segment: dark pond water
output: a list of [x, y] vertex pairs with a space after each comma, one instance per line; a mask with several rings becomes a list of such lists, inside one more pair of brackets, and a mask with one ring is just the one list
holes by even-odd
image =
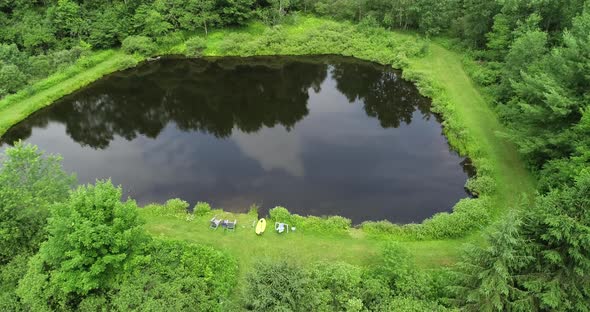
[[114, 183], [123, 185], [125, 192], [142, 204], [178, 197], [190, 202], [205, 201], [230, 211], [245, 211], [255, 202], [262, 207], [262, 213], [279, 204], [302, 215], [342, 215], [356, 222], [387, 219], [396, 222], [420, 221], [440, 211], [449, 211], [460, 198], [467, 196], [463, 187], [467, 177], [463, 159], [449, 149], [439, 122], [431, 112], [429, 100], [420, 96], [412, 84], [401, 79], [399, 72], [374, 64], [341, 57], [274, 57], [270, 58], [164, 59], [109, 76], [39, 112], [11, 129], [2, 139], [5, 143], [20, 139], [39, 145], [44, 150], [63, 155], [66, 169], [76, 172], [81, 183], [93, 182], [97, 178], [112, 178]]

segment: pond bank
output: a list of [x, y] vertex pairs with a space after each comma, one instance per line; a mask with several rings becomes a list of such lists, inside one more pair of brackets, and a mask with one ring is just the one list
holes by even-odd
[[[495, 134], [502, 128], [495, 115], [462, 68], [460, 56], [436, 43], [429, 43], [411, 34], [401, 34], [373, 28], [369, 33], [353, 25], [313, 18], [302, 18], [294, 24], [271, 28], [255, 24], [245, 29], [216, 31], [210, 34], [205, 55], [213, 56], [234, 55], [238, 56], [275, 54], [280, 55], [339, 54], [390, 65], [404, 70], [404, 77], [416, 82], [423, 94], [432, 98], [435, 106], [444, 119], [445, 133], [451, 145], [464, 155], [470, 157], [478, 170], [478, 177], [473, 185], [481, 195], [479, 199], [464, 201], [453, 214], [440, 214], [418, 225], [414, 224], [402, 226], [385, 223], [378, 223], [366, 230], [386, 238], [402, 240], [418, 259], [427, 259], [425, 264], [449, 264], [455, 260], [464, 242], [479, 239], [478, 230], [486, 226], [509, 209], [514, 208], [522, 193], [533, 193], [533, 181], [521, 162], [514, 147]], [[38, 83], [27, 92], [21, 92], [0, 101], [0, 133], [37, 110], [109, 73], [133, 66], [146, 58], [141, 56], [129, 56], [120, 51], [101, 51], [89, 57], [90, 61], [79, 61], [69, 73], [56, 75]], [[239, 258], [252, 257], [250, 244], [237, 240], [210, 235], [199, 228], [191, 229], [174, 219], [148, 218], [147, 228], [153, 233], [176, 239], [195, 240], [194, 237], [215, 245], [232, 247]], [[318, 237], [312, 235], [290, 243], [305, 246], [310, 258], [320, 256], [324, 245]], [[361, 230], [354, 230], [352, 235], [341, 237], [343, 245], [360, 243], [359, 248], [371, 248], [370, 240], [364, 237]], [[344, 248], [334, 243], [344, 253], [333, 253], [345, 261], [358, 262], [364, 251]], [[284, 247], [272, 240], [264, 248], [266, 252], [277, 256], [284, 254]], [[184, 42], [159, 52], [162, 54], [183, 52]], [[188, 231], [185, 235], [180, 229]]]

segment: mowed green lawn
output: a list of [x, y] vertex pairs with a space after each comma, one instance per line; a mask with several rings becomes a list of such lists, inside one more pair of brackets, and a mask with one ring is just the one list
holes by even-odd
[[[258, 219], [250, 214], [237, 214], [225, 212], [218, 212], [210, 215], [197, 217], [192, 221], [188, 221], [182, 217], [154, 215], [141, 210], [146, 223], [145, 227], [153, 236], [165, 239], [178, 239], [212, 246], [226, 251], [237, 258], [241, 268], [249, 268], [256, 261], [267, 259], [284, 259], [304, 264], [319, 261], [343, 261], [351, 264], [364, 265], [378, 264], [380, 247], [387, 240], [382, 237], [367, 237], [362, 230], [353, 228], [342, 234], [307, 233], [304, 229], [297, 229], [293, 232], [278, 234], [274, 229], [274, 224], [268, 224], [265, 233], [256, 236], [253, 224]], [[460, 246], [465, 240], [447, 240], [445, 241], [430, 241], [408, 242], [403, 243], [413, 254], [418, 265], [425, 268], [453, 263], [457, 258]], [[223, 219], [238, 220], [238, 228], [234, 231], [226, 231], [220, 226], [217, 230], [209, 229], [209, 221], [213, 215]], [[241, 270], [242, 274], [248, 270]]]

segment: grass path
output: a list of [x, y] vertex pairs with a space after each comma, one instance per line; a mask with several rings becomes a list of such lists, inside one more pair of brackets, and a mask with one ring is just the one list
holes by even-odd
[[462, 121], [473, 134], [493, 163], [492, 166], [497, 169], [496, 179], [498, 190], [495, 202], [495, 213], [503, 212], [513, 207], [523, 193], [531, 195], [534, 191], [534, 182], [531, 175], [526, 169], [517, 152], [515, 146], [496, 134], [503, 129], [493, 110], [489, 107], [484, 99], [464, 70], [460, 56], [453, 52], [433, 43], [430, 48], [429, 56], [413, 61], [410, 66], [416, 70], [426, 74], [442, 86], [454, 107], [461, 117]]

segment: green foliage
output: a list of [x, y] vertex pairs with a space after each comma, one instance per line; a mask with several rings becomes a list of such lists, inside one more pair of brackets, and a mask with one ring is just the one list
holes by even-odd
[[207, 43], [205, 39], [201, 37], [193, 37], [186, 41], [186, 54], [189, 56], [197, 57], [202, 55], [207, 46]]
[[385, 235], [393, 235], [422, 240], [427, 239], [436, 239], [457, 238], [462, 237], [469, 233], [474, 232], [490, 222], [490, 197], [484, 196], [474, 199], [468, 198], [460, 200], [453, 208], [453, 213], [439, 213], [430, 218], [425, 220], [420, 224], [411, 224], [399, 225], [393, 224], [388, 221], [368, 222], [363, 222], [362, 225], [363, 230], [372, 235], [380, 236]]
[[480, 47], [484, 46], [486, 33], [489, 32], [493, 24], [493, 17], [500, 11], [500, 7], [497, 1], [477, 0], [469, 0], [464, 2], [464, 10], [459, 19], [457, 19], [454, 29], [457, 34], [460, 37], [471, 46], [476, 47]]
[[254, 0], [226, 0], [222, 2], [222, 5], [217, 5], [221, 9], [219, 13], [220, 19], [224, 24], [231, 25], [245, 25], [252, 17], [254, 13], [253, 7], [255, 2]]
[[419, 235], [435, 238], [457, 238], [477, 229], [482, 225], [486, 224], [490, 221], [489, 202], [489, 198], [483, 197], [476, 199], [461, 199], [453, 208], [453, 214], [443, 213], [437, 214], [431, 218], [426, 220], [422, 223], [422, 228]]
[[477, 176], [469, 179], [466, 183], [466, 188], [473, 194], [478, 196], [483, 194], [488, 195], [494, 194], [496, 189], [496, 182], [489, 176]]
[[529, 242], [535, 261], [524, 270], [527, 274], [523, 284], [537, 299], [543, 309], [564, 311], [568, 310], [583, 311], [590, 311], [590, 295], [589, 291], [590, 287], [590, 232], [590, 203], [590, 174], [589, 170], [584, 170], [576, 177], [574, 186], [554, 190], [538, 199], [535, 206], [526, 210], [524, 223], [522, 227], [523, 239]]
[[427, 301], [436, 300], [434, 285], [435, 284], [431, 275], [423, 271], [418, 270], [414, 264], [415, 262], [408, 250], [403, 247], [400, 243], [394, 242], [386, 242], [382, 248], [381, 253], [381, 257], [382, 261], [374, 270], [377, 276], [384, 281], [393, 294], [398, 297], [414, 298]]
[[262, 262], [255, 265], [252, 272], [246, 277], [245, 300], [246, 308], [253, 311], [310, 311], [317, 306], [314, 296], [314, 293], [309, 276], [302, 268], [286, 262]]
[[518, 286], [516, 277], [513, 272], [531, 263], [532, 259], [523, 248], [525, 244], [519, 233], [520, 220], [512, 216], [496, 226], [492, 232], [488, 234], [489, 246], [483, 247], [475, 245], [469, 245], [464, 253], [464, 259], [457, 265], [456, 284], [452, 289], [455, 302], [467, 311], [498, 311], [513, 310], [524, 311], [533, 309], [533, 302], [529, 296], [522, 288]]
[[210, 247], [189, 244], [181, 242], [155, 240], [145, 249], [144, 253], [150, 256], [149, 261], [133, 272], [120, 284], [116, 288], [115, 294], [110, 299], [112, 310], [127, 311], [137, 309], [145, 311], [223, 311], [223, 306], [235, 284], [235, 278], [237, 271], [237, 265], [234, 260], [227, 255]]
[[49, 204], [66, 200], [68, 192], [74, 183], [75, 177], [67, 174], [61, 167], [61, 157], [53, 155], [46, 156], [34, 146], [20, 142], [16, 142], [14, 147], [5, 149], [5, 156], [2, 160], [0, 170], [0, 264], [8, 262], [15, 256], [23, 252], [29, 253], [34, 252], [45, 238], [45, 227]]
[[137, 8], [133, 17], [133, 24], [134, 28], [139, 30], [139, 34], [150, 37], [159, 37], [163, 36], [170, 31], [174, 27], [169, 22], [165, 20], [164, 16], [156, 9], [146, 4], [142, 4]]
[[84, 21], [80, 16], [80, 7], [76, 2], [69, 0], [58, 0], [57, 5], [48, 7], [47, 16], [50, 23], [55, 32], [56, 36], [64, 38], [78, 36], [83, 32], [87, 25], [84, 25]]
[[[400, 308], [410, 311], [425, 307], [435, 311], [445, 310], [422, 293], [419, 298], [414, 296], [409, 290], [416, 284], [415, 278], [424, 274], [395, 267], [399, 265], [409, 268], [409, 264], [397, 262], [407, 260], [402, 258], [390, 257], [389, 261], [397, 261], [390, 265], [389, 269], [401, 275], [390, 274], [388, 270], [366, 270], [356, 266], [340, 262], [332, 263], [320, 262], [306, 268], [282, 261], [258, 263], [246, 278], [246, 289], [243, 300], [247, 309], [255, 311], [306, 311], [310, 310], [319, 311], [392, 311]], [[390, 279], [396, 281], [405, 288], [392, 291], [388, 283]], [[429, 281], [421, 281], [420, 284], [426, 286]], [[397, 296], [393, 293], [398, 291], [405, 293]], [[417, 293], [425, 289], [416, 289]]]
[[80, 46], [75, 46], [69, 49], [53, 51], [49, 53], [32, 56], [28, 56], [26, 52], [20, 51], [18, 47], [14, 44], [0, 44], [0, 97], [19, 91], [29, 84], [52, 73], [72, 64], [88, 50]]
[[166, 200], [165, 206], [168, 211], [181, 213], [179, 212], [184, 212], [186, 213], [189, 206], [188, 202], [185, 201], [177, 198], [173, 199], [171, 199], [167, 201]]
[[510, 127], [507, 136], [518, 145], [519, 149], [534, 168], [540, 168], [549, 160], [569, 157], [580, 144], [576, 131], [576, 126], [581, 120], [590, 81], [583, 71], [581, 64], [587, 64], [590, 59], [590, 52], [588, 48], [590, 28], [590, 13], [585, 12], [572, 21], [573, 25], [571, 31], [563, 33], [563, 45], [553, 48], [551, 53], [547, 53], [548, 34], [525, 25], [517, 29], [520, 35], [514, 42], [506, 58], [507, 71], [514, 77], [510, 84], [511, 96], [502, 108], [501, 112]]
[[488, 54], [492, 60], [501, 60], [505, 57], [509, 50], [512, 39], [512, 31], [511, 27], [510, 22], [507, 16], [503, 14], [499, 14], [494, 17], [494, 23], [491, 31], [486, 34], [487, 42]]
[[176, 199], [171, 199], [167, 201], [164, 205], [156, 204], [150, 204], [144, 207], [143, 209], [154, 215], [165, 216], [180, 216], [184, 217], [188, 213], [189, 203], [181, 199], [175, 198]]
[[233, 33], [224, 37], [223, 41], [219, 44], [219, 51], [227, 55], [240, 55], [242, 56], [251, 55], [252, 49], [253, 44], [249, 43], [253, 40], [252, 39], [251, 35], [244, 33]]
[[124, 6], [116, 4], [112, 5], [107, 5], [99, 6], [96, 11], [91, 11], [91, 21], [89, 25], [89, 33], [86, 39], [94, 48], [111, 48], [121, 43], [121, 42], [129, 33], [130, 28], [128, 24], [127, 13]]
[[291, 214], [285, 207], [276, 207], [269, 210], [270, 219], [275, 222], [283, 222], [296, 227], [301, 231], [309, 231], [329, 233], [341, 233], [347, 231], [351, 226], [351, 220], [340, 216], [319, 217], [315, 216], [309, 216], [305, 217], [295, 214]]
[[19, 90], [26, 85], [27, 80], [25, 74], [21, 72], [19, 68], [15, 65], [10, 64], [8, 65], [2, 65], [0, 62], [0, 96], [15, 92]]
[[287, 209], [283, 207], [278, 206], [269, 210], [269, 217], [274, 221], [279, 222], [290, 223], [294, 223], [294, 222], [296, 218], [291, 215]]
[[362, 298], [362, 292], [363, 272], [360, 268], [344, 263], [318, 263], [309, 270], [310, 277], [319, 291], [316, 295], [318, 299], [324, 301], [322, 305], [318, 305], [314, 308], [321, 310], [346, 311], [362, 311], [364, 306]]
[[249, 208], [247, 215], [252, 216], [256, 219], [258, 219], [258, 214], [259, 206], [255, 204], [252, 204]]
[[119, 59], [116, 66], [121, 70], [134, 67], [138, 64], [138, 62], [134, 57], [130, 55], [126, 55], [126, 56]]
[[409, 297], [396, 297], [389, 302], [384, 306], [382, 311], [388, 311], [411, 312], [434, 311], [452, 311], [454, 310], [448, 309], [441, 305], [436, 303], [413, 298]]
[[129, 36], [123, 40], [122, 45], [122, 49], [127, 53], [132, 54], [137, 53], [141, 55], [148, 56], [153, 54], [156, 50], [156, 46], [152, 39], [148, 37], [142, 36]]
[[204, 202], [198, 202], [195, 206], [193, 210], [193, 213], [198, 216], [201, 216], [206, 215], [211, 213], [211, 207], [208, 203]]
[[512, 214], [488, 236], [486, 247], [470, 246], [465, 253], [464, 259], [458, 266], [456, 277], [456, 285], [452, 287], [456, 303], [467, 310], [480, 311], [528, 310], [588, 311], [590, 299], [590, 282], [587, 277], [590, 273], [590, 252], [588, 242], [590, 230], [590, 216], [586, 207], [590, 206], [590, 173], [582, 171], [575, 181], [575, 185], [553, 190], [546, 195], [539, 196], [534, 205], [524, 211], [522, 221]]
[[[45, 157], [33, 146], [17, 142], [14, 148], [8, 148], [0, 172], [0, 207], [6, 209], [18, 205], [11, 215], [18, 219], [2, 218], [2, 234], [12, 234], [10, 225], [18, 221], [17, 228], [21, 234], [34, 234], [33, 238], [3, 235], [2, 247], [12, 252], [9, 257], [3, 257], [0, 266], [0, 309], [8, 311], [100, 311], [107, 310], [124, 311], [138, 309], [145, 311], [179, 310], [198, 311], [221, 311], [235, 283], [237, 264], [229, 256], [210, 247], [191, 245], [182, 242], [154, 241], [145, 234], [137, 205], [132, 201], [121, 202], [122, 190], [115, 187], [108, 181], [80, 187], [66, 198], [73, 178], [62, 171], [59, 158], [54, 156]], [[166, 203], [166, 210], [175, 212], [186, 211], [188, 203], [174, 198]], [[46, 229], [48, 237], [42, 244], [37, 254], [30, 258], [30, 254], [36, 252], [36, 245], [46, 236], [39, 229], [47, 220], [46, 209], [50, 203], [51, 213]], [[26, 220], [34, 217], [39, 220]]]
[[17, 292], [25, 304], [36, 310], [44, 310], [75, 305], [78, 300], [93, 292], [108, 291], [117, 285], [121, 275], [133, 269], [142, 259], [140, 252], [147, 239], [142, 228], [135, 201], [121, 202], [122, 190], [113, 186], [109, 181], [81, 187], [72, 193], [66, 202], [55, 204], [52, 208], [47, 230], [49, 235], [48, 240], [42, 244], [38, 254], [32, 258], [28, 272], [20, 283]]
[[10, 262], [0, 266], [0, 310], [5, 311], [20, 311], [25, 310], [19, 298], [16, 294], [16, 290], [20, 279], [24, 276], [27, 271], [29, 258], [29, 254], [23, 253], [12, 258]]

